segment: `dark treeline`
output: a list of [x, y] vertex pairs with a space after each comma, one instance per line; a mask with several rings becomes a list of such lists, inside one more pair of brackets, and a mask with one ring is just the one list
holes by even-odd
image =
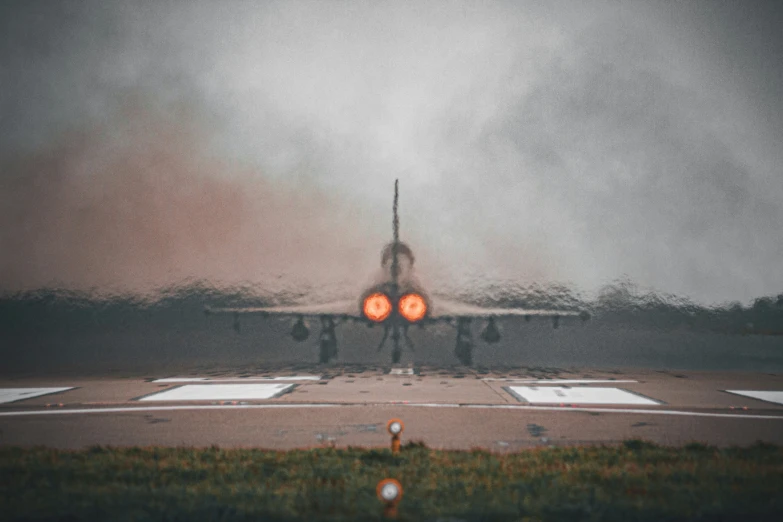
[[[744, 305], [738, 302], [709, 306], [697, 304], [684, 297], [642, 290], [625, 280], [605, 285], [594, 298], [586, 298], [565, 285], [540, 285], [490, 284], [478, 289], [442, 291], [439, 295], [479, 305], [505, 307], [552, 308], [566, 310], [580, 309], [588, 311], [594, 320], [609, 324], [666, 330], [715, 331], [725, 333], [783, 335], [783, 294], [757, 297], [752, 303]], [[312, 289], [283, 290], [271, 291], [248, 286], [217, 288], [203, 282], [191, 282], [183, 285], [168, 287], [144, 296], [128, 294], [98, 295], [80, 291], [49, 289], [0, 295], [0, 329], [7, 332], [36, 331], [54, 332], [59, 331], [75, 332], [102, 327], [117, 329], [136, 327], [141, 323], [164, 323], [170, 325], [179, 321], [188, 322], [203, 313], [205, 306], [265, 306], [300, 303], [307, 299]]]

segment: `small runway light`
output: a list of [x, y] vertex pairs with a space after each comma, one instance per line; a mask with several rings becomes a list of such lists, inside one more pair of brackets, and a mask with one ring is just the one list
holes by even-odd
[[395, 435], [399, 435], [403, 431], [404, 427], [403, 422], [397, 419], [393, 419], [388, 422], [387, 428], [390, 434]]
[[402, 497], [403, 491], [401, 484], [396, 479], [384, 479], [377, 484], [376, 491], [379, 500], [384, 503], [384, 517], [389, 518], [396, 518], [397, 514], [397, 506]]
[[387, 427], [387, 431], [392, 435], [391, 448], [393, 454], [398, 454], [400, 449], [400, 436], [404, 430], [404, 423], [399, 419], [394, 419], [388, 420]]

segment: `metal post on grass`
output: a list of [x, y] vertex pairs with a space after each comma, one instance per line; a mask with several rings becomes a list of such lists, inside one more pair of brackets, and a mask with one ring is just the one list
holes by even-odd
[[394, 519], [397, 517], [397, 506], [402, 497], [403, 491], [401, 484], [397, 480], [388, 478], [379, 482], [376, 488], [376, 492], [379, 499], [384, 505], [383, 517], [387, 518]]
[[398, 454], [400, 449], [400, 436], [404, 430], [404, 423], [399, 419], [394, 418], [388, 421], [387, 426], [387, 431], [392, 435], [391, 446], [391, 450], [394, 455]]

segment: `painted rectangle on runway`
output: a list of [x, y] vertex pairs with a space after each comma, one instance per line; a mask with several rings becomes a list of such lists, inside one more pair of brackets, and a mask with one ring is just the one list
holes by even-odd
[[301, 375], [293, 375], [295, 376], [253, 377], [222, 377], [218, 378], [206, 377], [172, 377], [153, 380], [154, 383], [174, 383], [197, 382], [240, 382], [273, 381], [316, 381], [321, 380], [321, 376]]
[[768, 402], [779, 404], [783, 404], [783, 391], [763, 391], [741, 390], [726, 390], [726, 392], [734, 394], [753, 398]]
[[274, 398], [292, 389], [295, 384], [194, 384], [190, 385], [184, 385], [140, 398], [139, 401], [194, 401], [217, 400], [260, 400]]
[[412, 368], [392, 368], [390, 371], [390, 375], [414, 375], [414, 369]]
[[0, 388], [0, 403], [9, 403], [50, 394], [58, 393], [73, 389], [73, 387], [57, 387], [53, 388]]
[[525, 384], [564, 384], [568, 385], [575, 384], [604, 384], [627, 383], [636, 383], [639, 381], [633, 380], [601, 379], [535, 379], [513, 378], [483, 378], [482, 381], [491, 381], [514, 382]]
[[535, 404], [602, 404], [625, 405], [659, 405], [659, 402], [641, 395], [617, 388], [601, 387], [581, 387], [577, 388], [557, 387], [508, 386], [507, 390], [520, 401]]

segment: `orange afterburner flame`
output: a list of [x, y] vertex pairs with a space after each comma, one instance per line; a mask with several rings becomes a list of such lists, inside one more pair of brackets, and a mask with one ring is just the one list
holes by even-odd
[[366, 317], [371, 320], [376, 322], [380, 322], [386, 319], [390, 314], [392, 310], [392, 305], [390, 299], [384, 293], [373, 293], [365, 298], [363, 306], [363, 310]]
[[406, 319], [411, 322], [415, 322], [421, 320], [426, 315], [427, 309], [427, 305], [424, 299], [421, 295], [412, 293], [402, 296], [399, 302], [399, 313]]

